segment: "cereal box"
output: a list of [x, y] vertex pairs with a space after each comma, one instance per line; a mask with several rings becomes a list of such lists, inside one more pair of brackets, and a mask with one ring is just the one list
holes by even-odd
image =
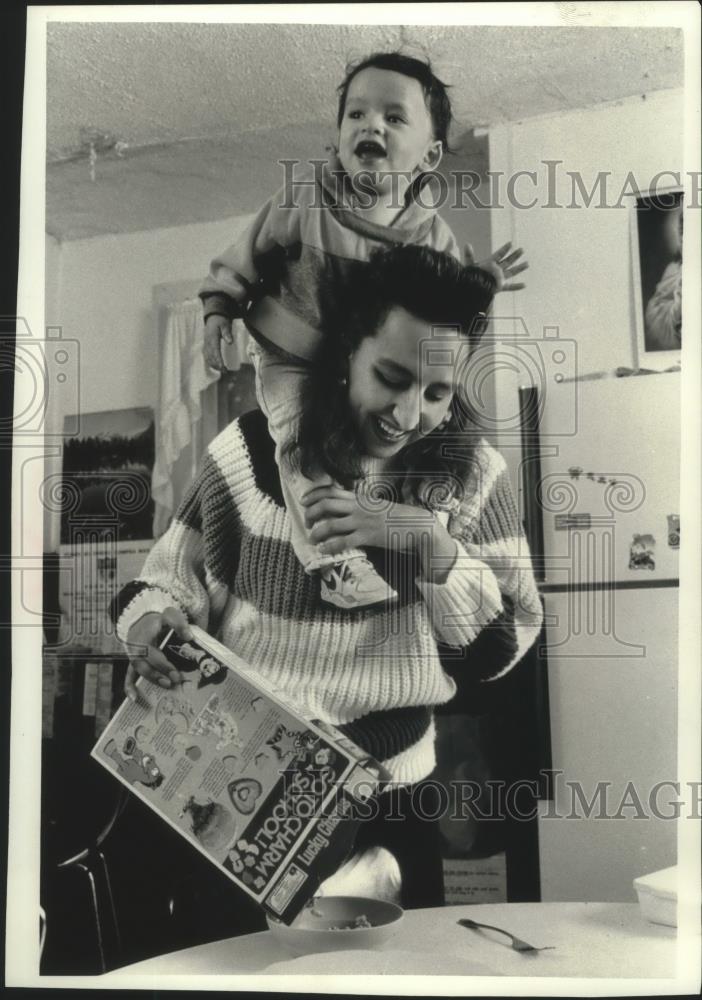
[[168, 690], [138, 679], [139, 701], [124, 701], [92, 750], [92, 755], [270, 913], [289, 924], [324, 880], [338, 868], [352, 848], [356, 828], [389, 774], [333, 725], [304, 718], [302, 711], [268, 684], [232, 652], [202, 630], [192, 626], [192, 639], [184, 640], [171, 629], [159, 646], [182, 674], [184, 683]]

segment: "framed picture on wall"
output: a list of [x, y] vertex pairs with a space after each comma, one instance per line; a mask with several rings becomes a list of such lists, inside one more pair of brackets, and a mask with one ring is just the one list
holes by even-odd
[[[133, 407], [127, 409], [80, 414], [80, 434], [66, 437], [63, 452], [61, 522], [61, 540], [64, 544], [102, 538], [125, 541], [153, 539], [153, 501], [151, 495], [151, 479], [154, 462], [154, 413], [151, 407]], [[67, 425], [72, 426], [73, 417], [66, 417]]]
[[631, 215], [632, 257], [636, 331], [636, 364], [642, 368], [662, 370], [679, 363], [682, 333], [682, 268], [683, 192], [679, 188], [640, 194], [634, 199]]
[[71, 416], [66, 418], [66, 427], [79, 426], [79, 433], [65, 437], [61, 486], [52, 490], [51, 497], [60, 509], [61, 527], [59, 603], [64, 619], [64, 629], [72, 640], [96, 654], [111, 656], [124, 654], [108, 616], [108, 606], [123, 585], [138, 574], [153, 543], [153, 522], [154, 506], [151, 494], [151, 479], [154, 462], [154, 410], [150, 407], [132, 407], [124, 409], [81, 414], [78, 420]]

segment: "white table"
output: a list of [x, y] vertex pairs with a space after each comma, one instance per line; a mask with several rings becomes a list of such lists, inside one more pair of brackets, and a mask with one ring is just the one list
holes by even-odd
[[[593, 903], [470, 904], [407, 912], [396, 936], [382, 949], [426, 954], [428, 963], [433, 959], [431, 974], [436, 974], [436, 955], [464, 956], [488, 966], [494, 975], [542, 977], [665, 979], [676, 977], [676, 929], [652, 924], [642, 918], [637, 904]], [[261, 974], [270, 964], [290, 958], [267, 931], [194, 947], [137, 963], [115, 971], [101, 978], [113, 980], [115, 986], [126, 985], [127, 978], [137, 977], [153, 986], [170, 976], [244, 975]], [[504, 937], [466, 929], [456, 923], [460, 916], [501, 926], [536, 945], [554, 945], [554, 950], [522, 955], [512, 950]], [[340, 964], [338, 974], [345, 972]]]

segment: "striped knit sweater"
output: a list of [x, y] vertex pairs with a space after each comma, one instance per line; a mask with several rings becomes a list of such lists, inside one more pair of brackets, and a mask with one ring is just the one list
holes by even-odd
[[347, 735], [387, 766], [396, 782], [414, 782], [427, 776], [435, 765], [433, 708], [450, 700], [457, 687], [442, 665], [440, 651], [451, 648], [460, 668], [485, 681], [509, 671], [537, 637], [542, 615], [526, 543], [519, 526], [503, 458], [484, 441], [479, 444], [463, 501], [447, 523], [457, 543], [458, 555], [443, 584], [422, 581], [416, 558], [371, 548], [368, 555], [400, 595], [394, 604], [344, 611], [321, 603], [318, 581], [304, 573], [293, 551], [288, 517], [283, 501], [273, 447], [263, 415], [257, 410], [233, 422], [210, 445], [203, 466], [166, 533], [156, 542], [138, 578], [120, 591], [114, 611], [119, 637], [125, 641], [130, 626], [145, 613], [178, 605], [190, 620], [217, 637], [314, 718], [340, 725]]
[[332, 296], [352, 268], [365, 265], [374, 248], [396, 244], [423, 244], [461, 259], [460, 249], [449, 227], [437, 213], [435, 205], [439, 195], [436, 178], [430, 174], [422, 176], [421, 194], [413, 186], [406, 204], [390, 226], [372, 223], [354, 211], [350, 197], [349, 180], [336, 156], [329, 160], [297, 166], [284, 187], [265, 203], [235, 243], [211, 262], [210, 271], [200, 290], [205, 316], [220, 314], [230, 318], [243, 317], [254, 336], [261, 335], [282, 350], [308, 361], [313, 359], [321, 339], [324, 295]]

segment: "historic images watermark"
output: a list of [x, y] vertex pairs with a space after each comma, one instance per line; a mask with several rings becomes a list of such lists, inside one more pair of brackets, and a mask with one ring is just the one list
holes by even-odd
[[[629, 209], [632, 199], [644, 190], [659, 200], [661, 208], [672, 207], [670, 190], [684, 188], [686, 179], [690, 181], [688, 209], [702, 208], [702, 172], [665, 170], [648, 177], [640, 177], [630, 170], [623, 176], [607, 169], [589, 173], [565, 168], [565, 160], [545, 159], [538, 162], [536, 170], [519, 170], [509, 173], [489, 169], [482, 173], [473, 170], [451, 169], [442, 173], [435, 171], [424, 175], [423, 182], [430, 178], [431, 183], [416, 184], [413, 173], [363, 170], [353, 176], [353, 193], [357, 206], [362, 209], [372, 209], [382, 194], [384, 206], [400, 210], [405, 206], [405, 191], [411, 184], [413, 197], [418, 205], [427, 209], [467, 209], [490, 210], [511, 207], [521, 211], [535, 209]], [[330, 169], [328, 159], [279, 159], [282, 170], [281, 200], [277, 208], [290, 210], [298, 207], [300, 193], [306, 189], [313, 195], [306, 206], [314, 210], [344, 205], [349, 182], [348, 175], [341, 169]]]
[[[623, 784], [603, 779], [585, 786], [581, 781], [565, 779], [563, 770], [540, 770], [537, 778], [511, 781], [492, 779], [481, 782], [470, 780], [455, 780], [443, 782], [430, 778], [414, 786], [409, 797], [387, 799], [391, 804], [385, 815], [387, 820], [400, 822], [412, 817], [425, 821], [470, 819], [485, 822], [507, 821], [530, 822], [538, 818], [546, 822], [554, 820], [577, 821], [582, 820], [641, 821], [702, 819], [702, 782], [681, 782], [674, 780], [661, 780], [644, 789], [631, 780]], [[375, 785], [359, 783], [355, 790], [354, 817], [363, 821], [374, 819], [378, 815], [379, 803], [373, 793]], [[295, 796], [291, 795], [289, 802], [291, 809], [295, 810]], [[395, 786], [387, 783], [385, 792]], [[321, 782], [322, 776], [312, 778]]]

